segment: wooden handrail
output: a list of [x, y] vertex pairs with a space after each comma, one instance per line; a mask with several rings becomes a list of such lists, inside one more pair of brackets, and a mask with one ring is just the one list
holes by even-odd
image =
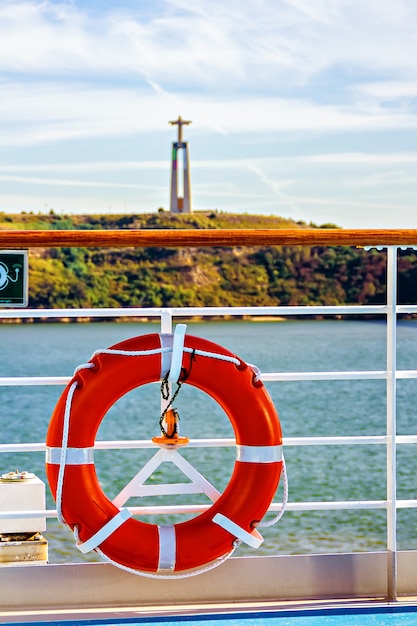
[[318, 245], [362, 246], [386, 246], [390, 245], [407, 246], [417, 245], [417, 229], [301, 229], [189, 229], [97, 230], [0, 230], [0, 248], [6, 249], [19, 248], [76, 247], [210, 247], [292, 245], [310, 246]]

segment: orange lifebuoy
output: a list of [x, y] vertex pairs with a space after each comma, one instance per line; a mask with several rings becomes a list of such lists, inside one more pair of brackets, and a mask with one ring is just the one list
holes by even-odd
[[[107, 411], [119, 398], [133, 389], [162, 379], [166, 352], [163, 348], [164, 335], [149, 334], [124, 341], [94, 355], [86, 366], [78, 370], [57, 403], [50, 422], [46, 439], [47, 450], [46, 471], [52, 494], [56, 498], [62, 463], [63, 440], [65, 436], [65, 466], [60, 485], [62, 517], [66, 524], [77, 531], [79, 540], [88, 545], [92, 537], [99, 537], [99, 551], [117, 565], [141, 572], [187, 571], [197, 568], [223, 557], [230, 552], [236, 539], [257, 537], [256, 525], [265, 515], [277, 489], [282, 467], [282, 433], [276, 410], [263, 384], [255, 378], [251, 367], [223, 347], [204, 339], [186, 335], [181, 365], [190, 373], [186, 382], [205, 392], [217, 401], [229, 417], [235, 433], [237, 456], [230, 482], [217, 501], [207, 510], [195, 518], [169, 526], [157, 526], [130, 517], [111, 502], [101, 488], [96, 474], [92, 453], [98, 428]], [[70, 418], [67, 424], [68, 398], [72, 392]], [[103, 538], [99, 534], [105, 526], [109, 529]]]

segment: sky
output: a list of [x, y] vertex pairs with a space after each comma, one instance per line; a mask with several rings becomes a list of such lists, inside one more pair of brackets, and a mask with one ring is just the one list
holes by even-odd
[[178, 131], [168, 123], [179, 116], [192, 122], [183, 129], [190, 148], [193, 210], [273, 215], [319, 225], [332, 223], [345, 228], [417, 228], [417, 0], [0, 0], [0, 212], [135, 213], [169, 210], [170, 153]]

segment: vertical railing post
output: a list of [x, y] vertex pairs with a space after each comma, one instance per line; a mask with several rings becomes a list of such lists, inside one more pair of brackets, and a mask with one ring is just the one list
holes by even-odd
[[172, 311], [168, 309], [162, 309], [161, 312], [160, 324], [161, 326], [161, 333], [165, 334], [169, 334], [172, 333], [173, 326], [172, 323]]
[[386, 413], [387, 443], [387, 551], [388, 583], [387, 587], [388, 599], [393, 600], [397, 599], [397, 533], [396, 529], [397, 523], [396, 500], [396, 345], [397, 311], [397, 246], [388, 246], [387, 251], [387, 368], [386, 395], [387, 404]]
[[[164, 334], [171, 334], [173, 331], [173, 317], [171, 309], [161, 309], [161, 315], [160, 319], [161, 333]], [[162, 415], [169, 403], [170, 398], [172, 393], [172, 384], [168, 382], [169, 397], [165, 398], [161, 395], [160, 403], [161, 407], [161, 413]]]

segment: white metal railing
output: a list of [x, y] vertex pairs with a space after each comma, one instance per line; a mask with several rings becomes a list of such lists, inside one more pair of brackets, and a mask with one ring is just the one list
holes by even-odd
[[[156, 308], [70, 309], [46, 309], [0, 310], [0, 319], [20, 318], [25, 319], [81, 318], [152, 317], [160, 317], [162, 333], [172, 332], [172, 322], [176, 317], [207, 316], [247, 316], [352, 315], [378, 315], [386, 317], [386, 366], [385, 370], [369, 371], [290, 372], [266, 372], [261, 375], [262, 381], [349, 380], [373, 379], [386, 380], [386, 434], [381, 436], [327, 437], [284, 437], [284, 446], [367, 445], [385, 445], [387, 453], [386, 500], [306, 502], [288, 503], [287, 510], [298, 511], [356, 509], [385, 509], [387, 514], [388, 585], [390, 598], [396, 597], [397, 574], [396, 558], [397, 553], [396, 516], [397, 508], [417, 508], [417, 499], [396, 500], [396, 445], [417, 443], [417, 435], [396, 435], [396, 385], [398, 379], [417, 378], [417, 370], [398, 370], [396, 364], [396, 326], [398, 313], [417, 313], [417, 305], [398, 305], [396, 300], [397, 282], [397, 256], [398, 246], [387, 246], [387, 301], [385, 305], [367, 306], [221, 307]], [[26, 376], [22, 377], [0, 377], [0, 386], [65, 385], [71, 380], [69, 376]], [[178, 513], [197, 513], [209, 507], [203, 505], [178, 505], [180, 506], [131, 508], [133, 512], [138, 511], [142, 514], [159, 512]], [[45, 443], [0, 443], [0, 453], [35, 452], [45, 450]], [[130, 441], [100, 441], [94, 446], [98, 449], [143, 448], [154, 447], [150, 441]], [[38, 511], [0, 511], [0, 518], [39, 517], [56, 517], [56, 510]], [[231, 446], [235, 444], [233, 439], [200, 439], [190, 440], [189, 447]], [[280, 504], [271, 504], [271, 511], [278, 510]]]

